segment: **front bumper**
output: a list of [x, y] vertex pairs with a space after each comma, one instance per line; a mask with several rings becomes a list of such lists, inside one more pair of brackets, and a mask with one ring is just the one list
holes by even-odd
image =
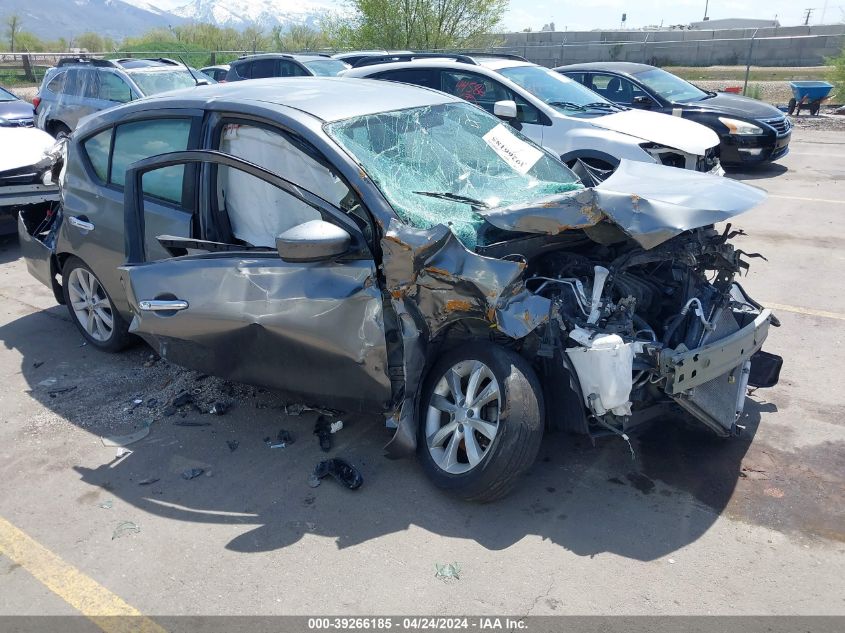
[[772, 318], [772, 310], [764, 309], [751, 320], [752, 314], [741, 312], [726, 312], [716, 331], [735, 330], [714, 341], [692, 350], [681, 348], [661, 350], [658, 355], [658, 366], [661, 377], [665, 378], [664, 392], [717, 434], [725, 436], [734, 433], [736, 421], [743, 410], [746, 389], [751, 371], [751, 357], [761, 349], [767, 337]]
[[730, 135], [720, 135], [720, 153], [722, 164], [749, 164], [774, 161], [784, 157], [789, 152], [789, 143], [791, 139], [791, 131], [779, 136], [775, 134], [745, 137]]

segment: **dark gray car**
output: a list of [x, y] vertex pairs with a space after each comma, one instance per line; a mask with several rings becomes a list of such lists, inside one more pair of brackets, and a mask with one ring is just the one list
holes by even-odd
[[433, 483], [469, 499], [490, 500], [506, 494], [535, 459], [546, 426], [598, 436], [625, 433], [661, 412], [676, 423], [687, 417], [726, 437], [736, 432], [748, 385], [767, 386], [776, 383], [781, 359], [759, 351], [775, 318], [732, 281], [747, 265], [713, 224], [758, 204], [765, 194], [738, 182], [626, 160], [601, 186], [585, 189], [561, 162], [481, 109], [447, 94], [396, 83], [312, 78], [228, 84], [175, 93], [106, 111], [85, 121], [69, 141], [63, 183], [63, 213], [55, 218], [33, 209], [19, 215], [19, 235], [30, 272], [50, 286], [92, 347], [119, 350], [133, 333], [144, 338], [163, 358], [203, 372], [278, 389], [305, 403], [383, 415], [397, 430], [387, 449], [392, 457], [417, 452]]
[[34, 124], [34, 110], [32, 105], [18, 97], [4, 88], [0, 87], [0, 127], [32, 127]]

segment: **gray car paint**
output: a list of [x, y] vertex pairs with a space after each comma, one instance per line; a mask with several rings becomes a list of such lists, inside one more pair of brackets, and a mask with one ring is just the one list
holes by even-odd
[[[325, 98], [316, 82], [340, 82], [332, 79], [254, 81], [246, 97], [244, 84], [216, 86], [134, 104], [107, 112], [80, 126], [79, 137], [145, 109], [188, 107], [216, 112], [233, 112], [271, 120], [305, 136], [336, 167], [358, 193], [380, 229], [384, 284], [379, 283], [372, 259], [345, 271], [331, 262], [290, 266], [275, 256], [214, 256], [177, 258], [126, 268], [134, 330], [145, 333], [165, 357], [243, 381], [271, 384], [324, 401], [336, 393], [358, 400], [376, 395], [373, 403], [400, 426], [388, 451], [394, 456], [409, 453], [415, 446], [415, 407], [421, 378], [430, 359], [429, 342], [453, 322], [474, 321], [514, 339], [523, 338], [551, 318], [550, 301], [526, 291], [522, 278], [523, 263], [482, 256], [463, 247], [445, 225], [422, 231], [402, 224], [362, 168], [323, 133], [323, 121], [384, 111], [384, 102], [390, 109], [459, 101], [449, 96], [413, 87], [342, 80], [347, 102]], [[723, 179], [685, 172], [699, 197], [715, 202], [702, 212], [689, 197], [671, 200], [660, 193], [679, 173], [671, 168], [655, 167], [667, 174], [649, 189], [657, 199], [594, 189], [568, 197], [571, 202], [587, 196], [576, 213], [572, 204], [553, 204], [537, 209], [496, 210], [487, 214], [494, 225], [550, 234], [549, 219], [559, 227], [578, 228], [610, 223], [627, 232], [647, 249], [682, 231], [718, 221], [761, 200], [759, 191], [739, 184], [727, 189]], [[64, 225], [56, 252], [86, 253], [98, 276], [118, 258], [119, 229], [104, 243], [85, 244], [85, 236], [68, 236]], [[139, 300], [172, 297], [188, 300], [196, 316], [191, 318], [141, 314]], [[616, 181], [618, 189], [632, 175], [624, 168]], [[293, 345], [295, 363], [284, 364]], [[96, 202], [89, 201], [84, 210], [93, 213]], [[353, 375], [348, 391], [341, 382]], [[377, 399], [390, 392], [389, 400]]]

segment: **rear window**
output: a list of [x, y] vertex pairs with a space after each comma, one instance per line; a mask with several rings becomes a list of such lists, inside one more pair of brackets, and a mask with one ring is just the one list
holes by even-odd
[[61, 93], [64, 80], [66, 72], [59, 72], [50, 80], [46, 87], [49, 91], [57, 94]]
[[318, 60], [306, 61], [302, 63], [316, 76], [336, 76], [350, 67], [349, 65], [339, 60], [331, 59], [322, 59]]

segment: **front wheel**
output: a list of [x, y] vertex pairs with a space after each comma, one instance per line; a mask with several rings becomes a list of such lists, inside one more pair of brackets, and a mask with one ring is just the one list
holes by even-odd
[[436, 486], [449, 491], [466, 500], [488, 502], [506, 495], [535, 460], [543, 434], [543, 399], [539, 380], [527, 361], [514, 352], [490, 343], [470, 343], [443, 355], [429, 373], [423, 387], [418, 427], [418, 450], [423, 468]]
[[115, 307], [102, 284], [90, 268], [81, 260], [72, 256], [64, 265], [62, 288], [66, 305], [72, 319], [88, 343], [104, 351], [116, 352], [124, 348], [129, 343], [128, 326]]

